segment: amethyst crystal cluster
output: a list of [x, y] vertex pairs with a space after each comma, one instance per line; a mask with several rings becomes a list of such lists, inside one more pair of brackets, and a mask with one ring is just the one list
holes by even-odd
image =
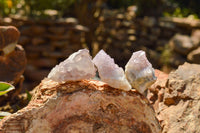
[[75, 81], [85, 79], [89, 79], [95, 77], [96, 73], [96, 67], [97, 69], [101, 80], [109, 85], [109, 86], [127, 91], [131, 90], [132, 88], [137, 90], [138, 92], [143, 93], [149, 86], [155, 82], [156, 78], [151, 64], [147, 59], [144, 51], [140, 51], [134, 52], [132, 56], [128, 62], [125, 68], [125, 73], [122, 68], [117, 65], [111, 57], [102, 50], [95, 56], [93, 60], [89, 53], [88, 49], [83, 49], [76, 52], [71, 55], [64, 61], [54, 67], [51, 71], [48, 76], [49, 79], [62, 83], [62, 82], [71, 81]]

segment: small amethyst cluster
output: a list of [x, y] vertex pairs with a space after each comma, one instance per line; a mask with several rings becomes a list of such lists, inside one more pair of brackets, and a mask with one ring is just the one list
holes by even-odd
[[125, 68], [125, 73], [122, 68], [117, 65], [111, 57], [102, 50], [101, 49], [94, 58], [93, 61], [87, 49], [83, 49], [76, 52], [71, 55], [64, 61], [54, 67], [51, 71], [48, 76], [49, 79], [62, 83], [63, 82], [70, 81], [74, 81], [86, 79], [94, 78], [96, 74], [97, 69], [101, 80], [111, 86], [111, 87], [121, 89], [125, 91], [129, 91], [132, 88], [136, 89], [138, 92], [143, 93], [149, 86], [155, 82], [156, 78], [151, 64], [147, 59], [144, 51], [138, 51], [133, 53]]

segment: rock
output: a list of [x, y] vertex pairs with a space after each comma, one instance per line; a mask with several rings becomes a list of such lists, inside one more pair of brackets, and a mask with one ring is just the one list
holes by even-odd
[[12, 43], [16, 44], [19, 38], [20, 34], [20, 33], [17, 28], [16, 28], [13, 26], [0, 26], [0, 50], [4, 48], [6, 46], [10, 44], [14, 44]]
[[155, 17], [144, 17], [144, 20], [142, 22], [143, 25], [147, 27], [152, 27], [156, 24], [156, 20]]
[[34, 59], [36, 60], [30, 59], [28, 60], [28, 64], [35, 65], [33, 66], [44, 68], [50, 68], [54, 67], [57, 63], [57, 60], [56, 59], [46, 58], [40, 58], [38, 59]]
[[94, 56], [93, 62], [96, 66], [98, 70], [99, 75], [102, 81], [106, 82], [106, 83], [112, 87], [120, 89], [127, 91], [131, 90], [131, 86], [127, 80], [124, 73], [124, 70], [116, 64], [115, 65], [114, 59], [113, 59], [102, 50], [100, 50], [95, 57]]
[[161, 29], [159, 28], [152, 28], [151, 31], [151, 33], [157, 37], [158, 38], [161, 33]]
[[90, 54], [89, 56], [89, 52], [87, 49], [83, 49], [76, 52], [69, 56], [66, 60], [62, 62], [58, 65], [55, 66], [51, 71], [48, 76], [48, 78], [58, 82], [75, 81], [85, 79], [89, 79], [94, 77], [96, 73], [96, 70], [93, 63]]
[[132, 35], [130, 36], [129, 36], [128, 40], [133, 41], [137, 40], [136, 39], [136, 36]]
[[171, 49], [174, 50], [174, 51], [179, 53], [183, 55], [187, 55], [190, 51], [196, 47], [198, 46], [196, 45], [195, 45], [189, 36], [177, 34], [170, 40], [169, 44]]
[[162, 88], [164, 88], [167, 82], [168, 76], [169, 75], [157, 69], [155, 69], [155, 76], [156, 76], [158, 80], [157, 79], [155, 83], [151, 85], [149, 89]]
[[31, 40], [29, 37], [25, 36], [21, 36], [19, 39], [19, 44], [24, 45], [29, 44]]
[[137, 31], [134, 29], [128, 29], [127, 32], [129, 35], [135, 35]]
[[151, 85], [155, 82], [156, 78], [154, 73], [154, 69], [153, 69], [151, 64], [148, 60], [144, 51], [136, 51], [138, 52], [133, 52], [133, 53], [130, 59], [126, 65], [125, 68], [125, 73], [126, 77], [133, 88], [135, 88], [138, 92], [142, 93]]
[[176, 28], [175, 24], [172, 22], [164, 22], [161, 20], [159, 20], [159, 26], [165, 28], [169, 29], [173, 29]]
[[55, 26], [57, 27], [49, 27], [48, 29], [51, 33], [61, 35], [66, 31], [65, 27], [61, 27]]
[[161, 81], [166, 83], [165, 85], [159, 86], [160, 82], [156, 82], [154, 85], [154, 89], [150, 89], [152, 90], [156, 90], [158, 91], [154, 91], [154, 98], [152, 97], [153, 95], [149, 93], [149, 97], [148, 97], [151, 101], [157, 114], [157, 117], [161, 124], [162, 128], [163, 128], [162, 133], [181, 133], [179, 132], [191, 133], [200, 132], [200, 126], [199, 128], [200, 123], [199, 118], [200, 114], [199, 110], [200, 110], [200, 75], [200, 65], [194, 64], [185, 63], [184, 65], [180, 66], [179, 67], [176, 71], [170, 73], [168, 79], [166, 78], [167, 76], [164, 78], [158, 76], [158, 81]]
[[27, 61], [26, 58], [25, 52], [23, 48], [19, 45], [16, 45], [15, 49], [10, 54], [6, 55], [0, 55], [0, 81], [10, 82], [13, 83], [17, 83], [19, 80], [25, 69]]
[[200, 64], [200, 47], [198, 47], [198, 48], [190, 52], [187, 56], [188, 61], [191, 61], [189, 62]]
[[67, 18], [66, 17], [65, 22], [69, 24], [74, 24], [74, 25], [78, 24], [78, 20], [75, 18]]
[[[26, 50], [30, 52], [34, 52], [39, 54], [41, 52], [48, 51], [49, 52], [53, 52], [54, 50], [54, 48], [49, 45], [37, 45], [33, 47], [32, 45], [27, 45], [26, 48]], [[27, 54], [29, 54], [28, 52]]]
[[33, 133], [40, 132], [47, 133], [52, 132], [56, 133], [65, 132], [85, 132], [89, 133], [102, 132], [110, 132], [121, 133], [119, 132], [127, 133], [131, 132], [136, 133], [160, 133], [161, 129], [159, 124], [156, 118], [153, 110], [149, 104], [147, 99], [141, 95], [132, 91], [124, 91], [110, 87], [106, 83], [99, 81], [90, 80], [86, 80], [71, 82], [67, 82], [63, 84], [58, 83], [48, 79], [44, 79], [39, 86], [35, 87], [35, 92], [28, 106], [21, 110], [7, 117], [0, 121], [0, 132], [13, 132], [17, 133], [26, 132]]
[[32, 65], [30, 65], [28, 64], [24, 73], [24, 74], [26, 78], [27, 79], [35, 83], [38, 83], [36, 85], [40, 83], [40, 81], [46, 77], [48, 76], [46, 75], [48, 75], [50, 70], [44, 69], [39, 69], [36, 67]]
[[81, 25], [76, 25], [75, 28], [77, 31], [88, 32], [90, 30], [86, 27]]
[[45, 44], [46, 43], [45, 39], [44, 39], [40, 37], [34, 37], [36, 38], [32, 38], [32, 44], [35, 45]]
[[116, 18], [122, 20], [124, 19], [124, 14], [117, 14]]
[[34, 66], [28, 64], [24, 73], [25, 76], [27, 80], [29, 80], [35, 83], [37, 83], [36, 86], [39, 82], [40, 84], [40, 81], [46, 77], [47, 77], [48, 74], [50, 70], [44, 69], [39, 69]]
[[52, 52], [45, 51], [41, 54], [45, 57], [48, 57], [52, 59], [65, 58], [67, 57], [67, 54], [66, 53], [56, 52], [58, 51]]
[[150, 35], [148, 36], [150, 41], [154, 42], [154, 41], [158, 40], [158, 36], [154, 35]]
[[200, 30], [198, 28], [196, 31], [195, 29], [192, 33], [191, 38], [194, 44], [196, 45], [200, 45]]
[[161, 71], [156, 69], [155, 71], [155, 75], [157, 78], [156, 82], [149, 87], [148, 89], [147, 98], [148, 98], [150, 102], [153, 106], [158, 116], [159, 106], [160, 102], [162, 102], [165, 88], [167, 82], [168, 76], [169, 75]]
[[51, 45], [56, 48], [61, 48], [61, 49], [68, 46], [69, 45], [69, 41], [51, 41], [50, 45]]
[[33, 36], [33, 33], [30, 31], [32, 31], [31, 26], [24, 26], [19, 29], [21, 33], [22, 37], [23, 35], [28, 36]]
[[57, 41], [68, 40], [69, 38], [69, 34], [56, 35], [54, 34], [45, 34], [44, 37], [51, 40], [52, 41]]
[[38, 36], [39, 35], [41, 35], [46, 32], [46, 28], [43, 26], [38, 26], [34, 25], [32, 26], [31, 27], [31, 31], [28, 32], [32, 32], [31, 33]]

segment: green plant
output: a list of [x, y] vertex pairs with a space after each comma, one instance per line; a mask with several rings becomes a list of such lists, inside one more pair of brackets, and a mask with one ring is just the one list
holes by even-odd
[[4, 82], [0, 82], [0, 96], [5, 94], [12, 90], [16, 89], [15, 88], [14, 86], [8, 83]]
[[59, 12], [61, 16], [73, 6], [76, 1], [79, 1], [77, 0], [58, 0], [54, 1], [50, 0], [24, 0], [25, 2], [26, 7], [26, 11], [27, 15], [32, 16], [44, 16], [44, 11], [47, 9], [51, 9], [59, 11]]
[[18, 10], [19, 4], [23, 2], [20, 2], [23, 0], [0, 0], [0, 15], [3, 16], [8, 16], [10, 14], [15, 14]]
[[168, 0], [166, 5], [168, 5], [168, 10], [164, 10], [166, 11], [162, 14], [165, 16], [182, 17], [188, 17], [196, 19], [200, 17], [200, 7], [199, 9], [200, 1], [198, 0], [190, 0], [192, 1], [188, 0]]
[[44, 16], [44, 13], [46, 9], [51, 9], [59, 11], [59, 12], [61, 16], [65, 13], [64, 12], [68, 11], [73, 7], [74, 3], [79, 1], [81, 0], [54, 0], [56, 1], [48, 0], [0, 0], [0, 15], [4, 17], [5, 16], [7, 16], [11, 14], [15, 14], [20, 13], [20, 14], [29, 16], [33, 17], [40, 16]]
[[198, 19], [198, 15], [194, 13], [190, 13], [192, 12], [188, 9], [187, 8], [183, 8], [177, 7], [172, 13], [168, 12], [164, 12], [163, 15], [167, 17], [178, 17], [182, 18], [185, 17], [189, 17], [194, 19]]
[[32, 96], [28, 90], [26, 90], [27, 98], [28, 101], [30, 101], [32, 97]]

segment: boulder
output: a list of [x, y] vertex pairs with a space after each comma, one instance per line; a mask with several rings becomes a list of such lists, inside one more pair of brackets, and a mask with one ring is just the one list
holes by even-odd
[[190, 52], [187, 56], [188, 61], [191, 61], [189, 62], [200, 64], [200, 47], [198, 47], [198, 48]]
[[[162, 133], [183, 133], [181, 132], [190, 133], [200, 132], [200, 120], [199, 122], [200, 110], [200, 65], [194, 64], [185, 63], [184, 65], [180, 66], [179, 67], [176, 71], [172, 72], [168, 75], [164, 74], [165, 76], [158, 77], [158, 79], [155, 84], [151, 86], [150, 90], [148, 93], [148, 98], [153, 105], [157, 115], [157, 117], [160, 122], [162, 129]], [[161, 76], [163, 73], [159, 72]]]
[[39, 132], [46, 133], [52, 132], [56, 133], [65, 132], [79, 132], [96, 133], [105, 132], [116, 133], [120, 132], [127, 133], [131, 132], [136, 133], [160, 133], [161, 129], [159, 124], [155, 116], [154, 111], [145, 97], [138, 93], [133, 91], [125, 91], [113, 88], [109, 86], [105, 83], [100, 81], [92, 80], [70, 81], [60, 84], [59, 83], [46, 78], [35, 88], [35, 92], [28, 106], [21, 110], [9, 116], [4, 118], [0, 123], [0, 132], [12, 132], [19, 133], [24, 132], [35, 133]]
[[177, 52], [183, 55], [187, 55], [190, 51], [197, 47], [198, 46], [194, 43], [193, 43], [192, 39], [188, 36], [184, 35], [176, 34], [170, 41], [169, 43], [170, 47], [173, 51]]

